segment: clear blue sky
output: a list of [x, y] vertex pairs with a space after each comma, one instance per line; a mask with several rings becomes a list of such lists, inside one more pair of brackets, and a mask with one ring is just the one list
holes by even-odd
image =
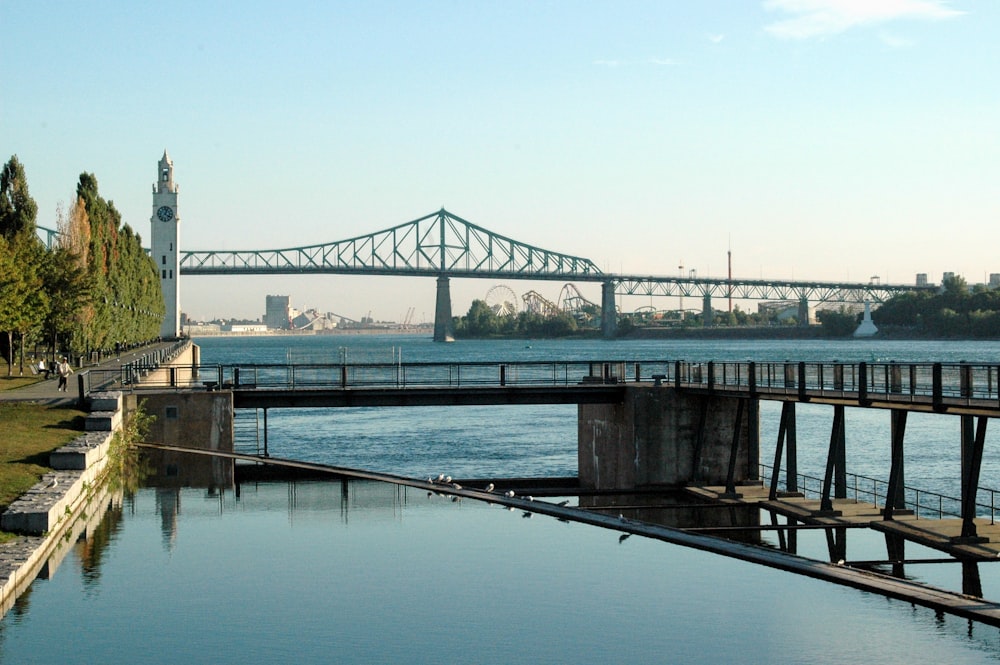
[[[472, 222], [534, 245], [590, 258], [606, 271], [674, 275], [681, 264], [701, 275], [725, 275], [728, 247], [738, 276], [913, 283], [918, 271], [939, 283], [942, 271], [956, 271], [973, 284], [1000, 270], [1000, 72], [1000, 3], [990, 0], [820, 0], [593, 2], [564, 1], [422, 2], [39, 2], [0, 0], [0, 160], [16, 153], [24, 165], [42, 226], [54, 226], [57, 203], [70, 204], [79, 173], [90, 171], [130, 224], [147, 239], [157, 161], [166, 148], [176, 164], [183, 247], [195, 249], [261, 249], [321, 243], [373, 232], [444, 208]], [[184, 278], [182, 308], [194, 318], [261, 315], [267, 293], [290, 294], [294, 306], [398, 320], [413, 306], [418, 320], [433, 318], [434, 280], [328, 277]], [[462, 313], [493, 284], [483, 279], [452, 283], [454, 312]], [[506, 282], [520, 294], [532, 286], [553, 300], [562, 284]]]

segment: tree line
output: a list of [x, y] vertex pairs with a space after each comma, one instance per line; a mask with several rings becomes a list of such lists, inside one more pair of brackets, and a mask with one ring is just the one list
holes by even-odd
[[456, 338], [475, 338], [501, 336], [530, 337], [561, 337], [576, 334], [580, 329], [578, 323], [570, 314], [563, 312], [550, 316], [528, 311], [521, 312], [516, 315], [498, 315], [485, 300], [475, 299], [472, 303], [466, 315], [459, 317], [453, 317], [453, 328]]
[[36, 351], [52, 359], [62, 353], [82, 357], [156, 339], [165, 312], [156, 265], [143, 249], [140, 236], [123, 220], [112, 202], [101, 197], [95, 175], [83, 172], [77, 184], [75, 200], [68, 210], [58, 208], [55, 223], [58, 233], [50, 248], [38, 236], [37, 203], [31, 198], [23, 165], [14, 154], [0, 172], [0, 353], [8, 365], [8, 376], [16, 363], [23, 374], [26, 352]]
[[1000, 291], [981, 284], [970, 287], [964, 279], [956, 276], [945, 279], [939, 292], [914, 292], [896, 295], [872, 312], [872, 318], [879, 330], [907, 332], [930, 337], [1000, 338]]

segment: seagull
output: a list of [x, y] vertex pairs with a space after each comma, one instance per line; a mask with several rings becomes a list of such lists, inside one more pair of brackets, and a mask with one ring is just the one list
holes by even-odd
[[49, 488], [55, 488], [58, 484], [58, 478], [53, 478], [51, 482], [46, 486]]
[[445, 478], [444, 474], [439, 474], [437, 477], [437, 482], [443, 482]]
[[513, 498], [515, 495], [514, 491], [512, 490], [508, 490], [505, 494], [505, 496], [509, 498]]
[[530, 495], [526, 497], [529, 502], [533, 502], [534, 500], [533, 496], [530, 496]]
[[493, 492], [494, 488], [494, 484], [493, 483], [489, 483], [485, 489], [486, 492]]
[[452, 487], [455, 489], [460, 490], [462, 489], [462, 486], [460, 484], [456, 483], [452, 483]]
[[452, 478], [450, 475], [444, 477], [444, 481], [446, 484], [450, 484], [452, 482]]
[[527, 511], [522, 514], [523, 519], [524, 518], [530, 518], [532, 517], [532, 513]]
[[631, 534], [629, 533], [623, 533], [619, 538], [619, 543], [622, 543], [629, 538]]

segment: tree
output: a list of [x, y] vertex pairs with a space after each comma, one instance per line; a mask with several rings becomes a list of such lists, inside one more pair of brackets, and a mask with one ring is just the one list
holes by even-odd
[[20, 235], [36, 234], [37, 203], [30, 196], [24, 169], [15, 154], [7, 162], [0, 173], [0, 234], [9, 241]]
[[5, 335], [4, 351], [8, 362], [8, 376], [12, 373], [15, 351], [15, 336], [21, 344], [21, 371], [23, 372], [23, 351], [26, 338], [39, 327], [45, 315], [47, 297], [41, 286], [40, 270], [44, 255], [44, 249], [36, 234], [37, 203], [30, 196], [24, 169], [15, 155], [10, 158], [0, 173], [0, 236], [4, 240], [5, 266], [0, 281], [0, 329]]
[[837, 310], [821, 310], [817, 312], [817, 316], [820, 322], [822, 331], [826, 336], [835, 337], [844, 337], [852, 334], [857, 329], [858, 323], [858, 315], [849, 311], [843, 305]]

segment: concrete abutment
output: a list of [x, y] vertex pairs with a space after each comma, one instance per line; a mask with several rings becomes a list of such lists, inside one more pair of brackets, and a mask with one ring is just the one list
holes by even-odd
[[626, 386], [623, 403], [614, 404], [583, 404], [578, 407], [578, 471], [581, 488], [600, 490], [631, 490], [636, 488], [666, 486], [674, 487], [695, 484], [725, 485], [729, 479], [731, 456], [735, 437], [736, 451], [733, 479], [736, 483], [756, 481], [759, 451], [754, 443], [759, 439], [759, 409], [740, 407], [741, 398], [693, 393], [666, 386]]

